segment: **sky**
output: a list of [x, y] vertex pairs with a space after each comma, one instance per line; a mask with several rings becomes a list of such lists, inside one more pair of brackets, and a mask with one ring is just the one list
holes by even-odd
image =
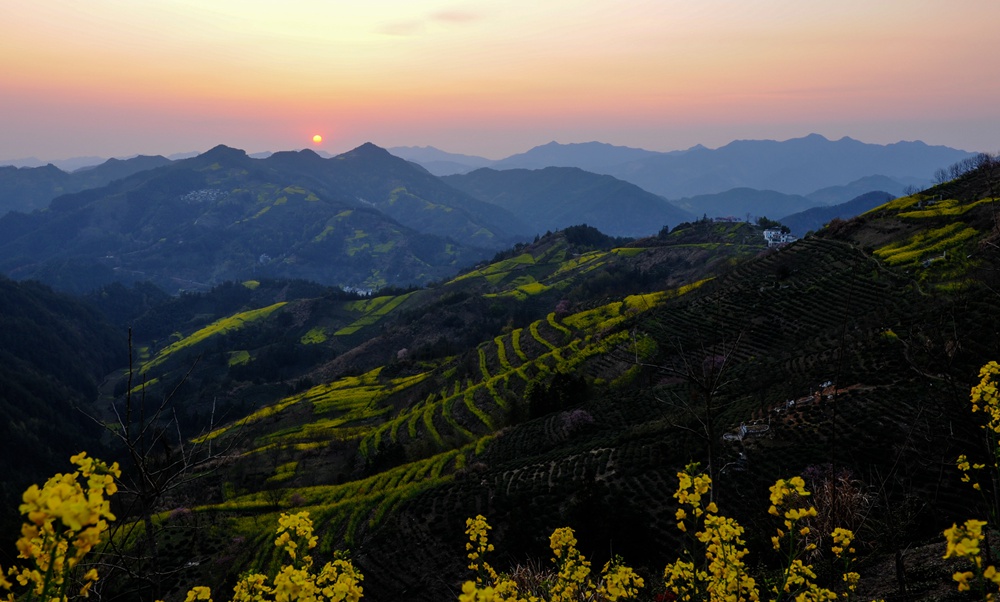
[[1000, 3], [995, 0], [627, 0], [449, 0], [86, 0], [0, 0], [0, 161], [32, 156], [47, 160], [203, 151], [221, 143], [253, 152], [311, 148], [337, 154], [369, 141], [384, 147], [430, 145], [446, 151], [501, 158], [553, 140], [564, 143], [598, 141], [665, 152], [701, 144], [713, 148], [737, 139], [790, 139], [816, 132], [834, 140], [844, 136], [881, 144], [910, 139], [986, 153], [1000, 151], [1000, 54], [996, 50]]

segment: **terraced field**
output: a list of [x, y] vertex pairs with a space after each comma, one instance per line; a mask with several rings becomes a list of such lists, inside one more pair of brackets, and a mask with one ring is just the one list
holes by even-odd
[[[915, 452], [884, 432], [929, 434], [925, 422], [914, 422], [915, 412], [932, 413], [901, 402], [907, 393], [877, 378], [882, 369], [902, 362], [900, 346], [881, 334], [905, 317], [905, 302], [894, 301], [903, 281], [848, 244], [815, 239], [754, 260], [723, 277], [656, 294], [638, 295], [561, 317], [553, 314], [479, 344], [467, 358], [453, 358], [407, 376], [388, 378], [381, 369], [319, 385], [254, 414], [245, 430], [256, 435], [247, 455], [263, 457], [274, 450], [302, 450], [336, 441], [357, 446], [360, 461], [374, 466], [397, 450], [396, 463], [370, 476], [336, 485], [308, 485], [307, 463], [276, 462], [268, 477], [278, 489], [231, 497], [214, 509], [244, 515], [248, 534], [253, 517], [274, 507], [302, 506], [317, 516], [324, 532], [324, 546], [347, 545], [366, 552], [362, 564], [372, 572], [388, 571], [402, 542], [432, 549], [431, 560], [458, 571], [440, 551], [450, 536], [431, 525], [461, 525], [465, 514], [486, 508], [508, 527], [505, 538], [516, 554], [540, 551], [534, 535], [551, 529], [557, 521], [616, 511], [613, 528], [634, 529], [625, 549], [659, 558], [654, 548], [676, 541], [672, 512], [673, 472], [692, 458], [704, 457], [705, 443], [689, 430], [694, 424], [681, 405], [690, 394], [686, 383], [664, 380], [658, 369], [697, 355], [716, 355], [738, 340], [731, 357], [741, 387], [719, 392], [725, 406], [715, 418], [722, 428], [757, 418], [771, 419], [770, 437], [722, 450], [721, 462], [732, 463], [740, 452], [760, 475], [801, 470], [804, 464], [836, 460], [858, 466], [870, 454], [889, 459], [891, 449]], [[532, 388], [548, 385], [557, 374], [583, 374], [592, 388], [610, 387], [619, 393], [523, 422], [525, 398]], [[853, 387], [835, 401], [802, 406], [781, 416], [772, 412], [787, 399], [804, 396], [817, 382], [835, 378]], [[720, 496], [766, 489], [765, 478], [737, 472], [720, 482]], [[829, 452], [836, 438], [856, 442], [849, 450]], [[419, 582], [418, 570], [406, 568], [399, 578]], [[864, 418], [871, 411], [881, 412], [878, 422]], [[610, 535], [590, 526], [593, 538]], [[643, 536], [633, 536], [639, 521]], [[385, 531], [386, 520], [397, 530]]]
[[[555, 527], [571, 525], [595, 566], [617, 553], [656, 579], [681, 542], [674, 521], [675, 472], [692, 460], [712, 464], [718, 499], [739, 518], [755, 548], [768, 549], [767, 489], [778, 477], [844, 469], [866, 488], [873, 505], [855, 509], [866, 521], [857, 528], [864, 549], [891, 555], [887, 541], [925, 541], [968, 513], [969, 499], [953, 466], [957, 454], [976, 447], [980, 431], [967, 414], [967, 377], [1000, 348], [993, 199], [959, 195], [962, 201], [928, 194], [904, 198], [780, 250], [762, 251], [747, 224], [715, 226], [708, 222], [627, 247], [575, 248], [556, 235], [522, 246], [437, 287], [360, 299], [302, 299], [220, 320], [143, 357], [158, 372], [190, 354], [218, 349], [209, 363], [226, 371], [219, 397], [252, 397], [256, 409], [193, 443], [236, 446], [209, 497], [191, 514], [212, 519], [213, 547], [233, 557], [232, 566], [274, 566], [272, 528], [278, 511], [308, 509], [322, 534], [321, 555], [346, 546], [366, 576], [366, 598], [428, 600], [452, 599], [464, 576], [464, 519], [482, 512], [495, 527], [498, 569], [549, 555], [546, 536]], [[309, 365], [269, 382], [254, 371], [282, 352]], [[266, 330], [288, 332], [291, 344], [272, 347], [258, 340]], [[198, 519], [167, 511], [156, 519], [167, 527]], [[173, 385], [174, 375], [151, 374], [150, 387]], [[765, 568], [771, 560], [763, 552], [753, 560]]]

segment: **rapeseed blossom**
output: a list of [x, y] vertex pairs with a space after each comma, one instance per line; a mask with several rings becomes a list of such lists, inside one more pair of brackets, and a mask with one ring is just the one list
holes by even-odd
[[466, 544], [466, 548], [469, 552], [467, 556], [470, 561], [468, 568], [477, 572], [477, 582], [481, 587], [488, 581], [494, 583], [498, 580], [496, 572], [484, 559], [485, 554], [494, 550], [494, 546], [488, 542], [488, 531], [492, 528], [481, 514], [466, 520], [466, 533], [470, 539]]
[[[686, 549], [683, 557], [666, 566], [664, 573], [664, 586], [671, 599], [686, 601], [758, 601], [761, 595], [756, 580], [749, 574], [744, 560], [748, 553], [742, 527], [733, 519], [719, 515], [714, 503], [702, 506], [701, 500], [709, 491], [711, 480], [707, 475], [697, 473], [698, 465], [691, 464], [678, 474], [678, 491], [674, 496], [681, 504], [675, 515], [680, 531], [687, 532], [691, 528], [692, 545], [698, 550]], [[783, 554], [782, 573], [771, 588], [772, 602], [793, 599], [797, 602], [824, 601], [831, 602], [841, 599], [837, 591], [819, 586], [815, 581], [817, 576], [812, 566], [802, 559], [805, 554], [817, 548], [805, 539], [814, 531], [805, 521], [818, 515], [816, 508], [805, 502], [811, 494], [805, 487], [805, 481], [798, 476], [779, 480], [770, 489], [770, 513], [783, 521], [771, 539], [773, 548]], [[860, 576], [851, 570], [854, 532], [838, 527], [830, 534], [833, 544], [830, 551], [845, 565], [841, 580], [842, 597], [848, 598], [855, 592]]]
[[[981, 545], [985, 539], [984, 530], [987, 524], [985, 520], [968, 519], [960, 527], [957, 523], [943, 532], [946, 542], [945, 558], [965, 558], [971, 565], [971, 570], [956, 571], [952, 576], [960, 591], [970, 591], [975, 587], [978, 593], [988, 600], [997, 600], [996, 588], [1000, 585], [1000, 571], [993, 565], [984, 566]], [[980, 382], [970, 390], [970, 400], [973, 412], [983, 412], [987, 418], [986, 424], [981, 425], [986, 432], [986, 442], [994, 461], [990, 467], [994, 472], [993, 478], [985, 479], [986, 484], [996, 483], [1000, 472], [1000, 447], [996, 438], [1000, 431], [1000, 397], [997, 390], [997, 382], [1000, 377], [1000, 364], [992, 360], [979, 370]], [[972, 462], [963, 454], [957, 458], [956, 465], [961, 474], [962, 482], [972, 482], [973, 488], [984, 493], [979, 482], [973, 481], [971, 471], [982, 470], [987, 465]], [[992, 517], [998, 517], [1000, 510], [995, 505], [994, 495], [985, 495]], [[992, 592], [986, 592], [990, 583]]]
[[[269, 585], [266, 575], [255, 573], [243, 575], [234, 588], [232, 602], [349, 602], [356, 602], [363, 597], [363, 589], [360, 584], [364, 577], [350, 561], [338, 556], [323, 566], [319, 572], [313, 572], [313, 558], [308, 552], [316, 547], [318, 542], [308, 511], [294, 514], [281, 513], [274, 544], [289, 556], [290, 563], [282, 566]], [[198, 600], [212, 600], [209, 588], [197, 587], [189, 591], [187, 602], [194, 602]]]
[[558, 565], [558, 575], [556, 581], [550, 589], [550, 602], [572, 601], [580, 594], [590, 596], [594, 589], [593, 585], [588, 579], [590, 572], [590, 563], [576, 548], [577, 541], [571, 528], [566, 527], [557, 529], [553, 532], [550, 538], [550, 546], [555, 558], [551, 559]]
[[688, 550], [686, 559], [682, 557], [664, 568], [664, 584], [668, 592], [674, 592], [679, 600], [759, 600], [755, 580], [750, 576], [743, 559], [748, 553], [742, 538], [743, 529], [734, 519], [718, 516], [718, 509], [714, 502], [702, 506], [702, 498], [709, 493], [712, 481], [708, 475], [698, 472], [698, 464], [691, 464], [677, 474], [679, 487], [673, 497], [681, 504], [675, 515], [678, 527], [683, 533], [688, 531], [687, 520], [691, 520], [693, 529], [698, 529], [692, 537], [704, 551], [697, 555]]
[[[34, 484], [24, 492], [19, 510], [28, 519], [22, 526], [21, 535], [16, 544], [19, 553], [18, 558], [29, 561], [33, 566], [12, 567], [5, 571], [0, 567], [0, 589], [8, 590], [7, 600], [14, 600], [14, 591], [18, 585], [31, 597], [47, 600], [67, 601], [74, 570], [88, 553], [97, 545], [108, 528], [108, 522], [116, 519], [111, 512], [108, 497], [117, 491], [115, 480], [121, 473], [117, 464], [108, 465], [82, 452], [71, 457], [71, 462], [77, 467], [75, 472], [52, 476], [41, 488]], [[96, 569], [90, 569], [80, 576], [79, 596], [87, 596], [98, 577]], [[15, 579], [16, 586], [7, 577]]]
[[981, 562], [979, 545], [983, 538], [983, 533], [982, 529], [987, 523], [981, 520], [969, 519], [960, 527], [956, 524], [944, 531], [947, 546], [944, 558], [959, 557], [968, 557], [978, 566]]
[[573, 530], [567, 527], [555, 529], [550, 537], [550, 546], [557, 569], [551, 579], [543, 579], [541, 583], [542, 592], [522, 592], [514, 579], [507, 575], [498, 574], [484, 559], [485, 554], [495, 549], [488, 541], [488, 532], [491, 528], [483, 515], [466, 520], [466, 533], [470, 540], [465, 544], [470, 562], [469, 568], [477, 573], [477, 581], [465, 581], [458, 602], [568, 602], [584, 599], [588, 600], [614, 602], [633, 598], [644, 585], [643, 579], [617, 557], [604, 565], [600, 579], [595, 583], [591, 575], [591, 563], [576, 549], [577, 541]]
[[1000, 376], [1000, 365], [994, 360], [981, 367], [979, 374], [981, 382], [972, 388], [970, 398], [973, 412], [981, 411], [988, 415], [989, 422], [982, 428], [987, 428], [995, 433], [1000, 434], [1000, 397], [997, 390], [997, 381]]
[[598, 596], [612, 602], [622, 599], [627, 599], [635, 597], [644, 585], [644, 580], [636, 574], [634, 570], [623, 564], [622, 560], [617, 557], [604, 565], [602, 570], [603, 580], [597, 591]]

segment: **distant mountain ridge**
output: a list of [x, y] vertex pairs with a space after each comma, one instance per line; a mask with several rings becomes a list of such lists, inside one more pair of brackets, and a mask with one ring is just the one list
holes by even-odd
[[897, 178], [916, 179], [929, 184], [935, 170], [969, 157], [971, 153], [940, 146], [929, 146], [921, 142], [903, 142], [887, 145], [866, 144], [850, 138], [832, 141], [813, 133], [806, 137], [779, 142], [746, 140], [733, 142], [718, 149], [697, 149], [680, 155], [656, 157], [608, 169], [608, 173], [632, 182], [655, 193], [671, 198], [723, 191], [736, 187], [745, 187], [804, 195], [826, 187], [838, 185], [876, 174]]
[[[574, 144], [549, 143], [486, 165], [495, 169], [538, 168], [552, 166], [575, 167], [612, 176], [632, 183], [652, 193], [672, 199], [719, 193], [738, 188], [772, 190], [786, 194], [809, 195], [822, 189], [844, 185], [874, 176], [891, 178], [904, 186], [922, 187], [931, 183], [935, 171], [972, 156], [971, 152], [942, 146], [931, 146], [919, 141], [894, 143], [885, 145], [866, 143], [847, 137], [831, 141], [818, 133], [783, 141], [767, 140], [738, 140], [713, 150], [699, 145], [681, 151], [659, 152], [594, 142]], [[474, 167], [457, 156], [448, 157], [443, 153], [432, 161], [450, 161], [449, 169], [460, 169], [465, 164], [470, 172]], [[854, 190], [830, 201], [842, 202], [868, 191], [887, 188], [883, 185], [866, 190]], [[409, 159], [422, 164], [425, 159], [411, 153]]]
[[98, 165], [84, 168], [68, 173], [51, 164], [39, 167], [22, 167], [0, 166], [0, 216], [9, 211], [20, 211], [25, 212], [46, 207], [51, 200], [60, 195], [103, 186], [115, 180], [171, 163], [169, 159], [158, 156], [139, 156], [128, 159], [110, 159]]
[[827, 187], [815, 191], [805, 196], [824, 205], [837, 205], [851, 200], [863, 194], [874, 191], [883, 191], [895, 197], [904, 196], [908, 190], [913, 188], [920, 189], [919, 182], [909, 181], [902, 181], [885, 176], [875, 175], [859, 179], [843, 185]]
[[0, 160], [0, 167], [9, 166], [17, 168], [32, 168], [43, 167], [47, 165], [52, 165], [66, 172], [72, 172], [76, 170], [97, 165], [106, 161], [107, 159], [103, 157], [93, 156], [83, 156], [64, 159], [52, 160], [42, 160], [32, 156], [15, 159], [5, 160]]
[[496, 161], [482, 157], [463, 154], [446, 152], [431, 146], [403, 146], [386, 149], [394, 155], [420, 165], [436, 176], [450, 175], [464, 173], [478, 168], [492, 166]]
[[712, 217], [736, 217], [742, 219], [748, 216], [753, 220], [759, 217], [767, 217], [771, 219], [779, 219], [787, 215], [799, 212], [819, 204], [819, 203], [801, 195], [792, 195], [770, 190], [762, 190], [742, 187], [715, 194], [707, 194], [671, 201], [677, 207], [693, 215]]
[[561, 144], [554, 141], [541, 146], [537, 146], [523, 153], [516, 154], [496, 162], [491, 167], [498, 169], [512, 169], [517, 168], [538, 169], [546, 167], [576, 167], [605, 174], [610, 166], [639, 161], [665, 155], [682, 154], [687, 151], [678, 151], [663, 153], [625, 146], [617, 146], [600, 142]]
[[566, 167], [548, 167], [536, 170], [522, 169], [497, 170], [490, 168], [482, 168], [467, 174], [442, 177], [445, 182], [479, 199], [502, 207], [534, 226], [540, 232], [557, 230], [582, 223], [591, 225], [610, 235], [633, 237], [652, 236], [665, 226], [672, 226], [692, 218], [691, 214], [634, 185], [611, 176], [595, 174], [578, 168]]
[[500, 248], [511, 244], [530, 230], [526, 224], [507, 211], [477, 200], [446, 185], [435, 176], [371, 143], [367, 143], [331, 159], [324, 159], [310, 150], [280, 152], [268, 157], [265, 162], [297, 175], [317, 186], [317, 192], [326, 192], [331, 195], [349, 196], [351, 201], [375, 208], [403, 224], [422, 232], [451, 237], [460, 242], [485, 248]]

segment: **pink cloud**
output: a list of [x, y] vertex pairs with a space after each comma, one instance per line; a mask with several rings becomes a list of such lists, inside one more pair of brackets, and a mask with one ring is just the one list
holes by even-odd
[[481, 19], [481, 15], [472, 12], [459, 10], [445, 10], [433, 13], [429, 16], [432, 20], [442, 22], [454, 24], [460, 24], [473, 22]]

